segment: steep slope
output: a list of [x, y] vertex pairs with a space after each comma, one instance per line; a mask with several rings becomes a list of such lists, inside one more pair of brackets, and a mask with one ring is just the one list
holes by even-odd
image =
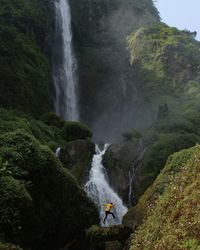
[[135, 75], [129, 64], [129, 55], [127, 49], [126, 37], [131, 33], [144, 25], [155, 23], [159, 21], [158, 13], [152, 2], [148, 0], [137, 1], [135, 0], [98, 0], [74, 1], [70, 1], [72, 16], [72, 21], [77, 58], [79, 59], [80, 105], [81, 118], [93, 129], [96, 139], [114, 140], [123, 130], [133, 126], [134, 108], [132, 101], [133, 97], [135, 98], [134, 102], [137, 102], [137, 94], [135, 88]]
[[200, 193], [199, 189], [200, 181], [200, 145], [192, 148], [178, 152], [169, 158], [165, 167], [154, 183], [145, 193], [141, 198], [137, 206], [131, 209], [124, 218], [124, 223], [135, 227], [139, 225], [132, 237], [128, 249], [132, 250], [141, 249], [155, 250], [159, 249], [172, 250], [172, 249], [176, 250], [191, 249], [196, 250], [200, 248], [200, 236], [199, 205]]
[[200, 76], [200, 42], [195, 40], [192, 33], [186, 31], [182, 32], [175, 28], [173, 28], [161, 23], [146, 28], [142, 28], [128, 38], [128, 41], [131, 58], [132, 67], [137, 71], [137, 86], [140, 97], [140, 101], [146, 102], [146, 106], [140, 108], [141, 113], [147, 114], [149, 115], [139, 117], [138, 120], [142, 127], [146, 127], [156, 120], [159, 106], [167, 104], [169, 110], [176, 108], [186, 102], [190, 100], [190, 98], [198, 95], [200, 90], [199, 88]]
[[0, 242], [9, 242], [20, 245], [26, 249], [43, 249], [53, 250], [58, 249], [67, 245], [72, 249], [86, 249], [85, 233], [85, 229], [94, 224], [98, 224], [98, 212], [95, 206], [87, 197], [83, 190], [78, 186], [77, 182], [67, 169], [63, 168], [61, 163], [47, 146], [41, 144], [32, 136], [24, 130], [19, 129], [14, 132], [3, 133], [0, 137], [0, 225]]
[[49, 54], [49, 38], [51, 27], [51, 22], [50, 18], [52, 18], [50, 5], [50, 1], [28, 0], [11, 0], [13, 1], [2, 0], [0, 3], [0, 34], [1, 38], [0, 47], [0, 62], [1, 66], [0, 71], [0, 78], [1, 82], [0, 87], [0, 106], [6, 108], [13, 108], [21, 110], [33, 115], [37, 116], [46, 111], [51, 110], [50, 79], [49, 64], [47, 60], [47, 51]]
[[[182, 149], [193, 146], [200, 141], [199, 121], [200, 107], [199, 103], [200, 83], [200, 43], [192, 37], [192, 33], [179, 31], [175, 28], [171, 28], [163, 24], [159, 24], [148, 27], [139, 29], [136, 33], [130, 36], [128, 40], [131, 57], [132, 66], [137, 74], [137, 87], [141, 105], [138, 109], [140, 115], [136, 115], [139, 129], [144, 128], [153, 123], [151, 127], [145, 130], [139, 136], [133, 129], [124, 133], [124, 137], [121, 143], [111, 146], [108, 150], [105, 156], [105, 163], [112, 185], [124, 198], [127, 202], [131, 192], [131, 200], [134, 204], [139, 197], [154, 180], [164, 165], [169, 155]], [[120, 186], [117, 184], [120, 180], [124, 183]], [[129, 189], [132, 184], [131, 190]]]

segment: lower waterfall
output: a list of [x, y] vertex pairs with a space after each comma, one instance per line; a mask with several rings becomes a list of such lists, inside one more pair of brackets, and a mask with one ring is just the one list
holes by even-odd
[[104, 204], [112, 202], [112, 203], [116, 204], [114, 207], [112, 212], [114, 213], [116, 218], [114, 220], [111, 215], [108, 215], [105, 225], [106, 226], [121, 224], [123, 216], [127, 211], [126, 205], [125, 207], [120, 197], [114, 191], [110, 186], [106, 177], [106, 170], [103, 165], [102, 162], [103, 155], [104, 155], [109, 145], [105, 144], [102, 150], [100, 149], [98, 145], [96, 145], [96, 154], [93, 156], [92, 165], [89, 175], [89, 181], [86, 183], [84, 188], [87, 194], [93, 201], [97, 206], [99, 210], [100, 218], [100, 223], [103, 227], [103, 220], [105, 216], [104, 208]]

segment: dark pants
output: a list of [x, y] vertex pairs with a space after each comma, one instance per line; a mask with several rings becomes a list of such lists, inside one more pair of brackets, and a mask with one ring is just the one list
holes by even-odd
[[105, 222], [105, 221], [107, 218], [108, 214], [110, 214], [114, 217], [112, 218], [115, 218], [115, 216], [112, 212], [108, 211], [105, 211], [105, 217], [103, 221], [104, 224]]

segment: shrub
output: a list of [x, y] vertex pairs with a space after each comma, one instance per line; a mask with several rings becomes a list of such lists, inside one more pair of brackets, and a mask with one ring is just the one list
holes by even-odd
[[48, 112], [50, 113], [45, 113], [41, 118], [42, 120], [45, 124], [57, 127], [61, 129], [64, 126], [65, 122], [63, 119], [54, 113], [52, 112]]
[[79, 186], [73, 176], [67, 170], [63, 168], [60, 162], [48, 147], [40, 144], [35, 138], [23, 130], [17, 130], [14, 132], [6, 133], [0, 137], [0, 154], [2, 157], [2, 162], [7, 162], [7, 167], [9, 171], [3, 171], [3, 175], [0, 179], [0, 218], [4, 221], [1, 221], [0, 234], [8, 242], [20, 243], [20, 246], [37, 250], [44, 250], [57, 249], [73, 241], [81, 241], [84, 237], [84, 230], [93, 224], [98, 223], [98, 212], [93, 204]]
[[67, 141], [67, 142], [72, 141], [79, 139], [83, 139], [90, 138], [92, 137], [92, 133], [89, 128], [85, 125], [81, 123], [72, 121], [68, 121], [70, 122], [66, 122], [63, 128], [62, 133], [63, 138]]

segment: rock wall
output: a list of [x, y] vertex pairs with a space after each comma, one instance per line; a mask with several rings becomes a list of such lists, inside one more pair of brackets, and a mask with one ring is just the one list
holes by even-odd
[[[126, 37], [131, 33], [144, 25], [159, 22], [158, 12], [153, 5], [152, 1], [145, 0], [141, 1], [127, 0], [123, 1], [117, 0], [93, 0], [91, 1], [70, 1], [72, 14], [72, 21], [74, 37], [74, 42], [76, 49], [76, 54], [79, 61], [79, 79], [81, 118], [93, 129], [96, 140], [104, 140], [111, 141], [117, 138], [121, 132], [133, 126], [134, 122], [134, 112], [133, 97], [136, 97], [135, 81], [135, 74], [129, 63], [129, 54], [127, 50], [127, 46]], [[138, 102], [135, 98], [134, 103]]]

